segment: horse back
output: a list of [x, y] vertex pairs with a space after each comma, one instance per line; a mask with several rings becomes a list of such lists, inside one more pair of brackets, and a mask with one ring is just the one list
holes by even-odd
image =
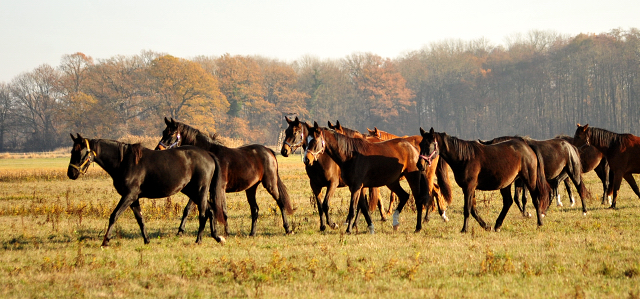
[[[179, 192], [188, 187], [190, 188], [194, 185], [199, 186], [210, 183], [215, 171], [215, 161], [207, 151], [194, 146], [185, 146], [161, 151], [155, 151], [144, 148], [137, 152], [130, 152], [123, 157], [123, 162], [129, 166], [122, 172], [123, 180], [116, 186], [116, 190], [126, 192], [133, 188], [139, 188], [140, 197], [155, 198], [165, 197]], [[116, 185], [116, 179], [113, 184]]]

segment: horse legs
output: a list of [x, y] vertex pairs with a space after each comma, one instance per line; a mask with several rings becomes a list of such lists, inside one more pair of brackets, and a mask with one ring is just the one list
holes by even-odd
[[148, 235], [146, 231], [144, 220], [141, 214], [141, 210], [139, 200], [135, 200], [130, 206], [130, 207], [133, 212], [137, 222], [138, 222], [144, 241], [145, 245], [150, 243]]
[[[320, 231], [324, 231], [326, 229], [324, 213], [323, 203], [320, 199], [321, 189], [322, 191], [322, 186], [318, 186], [315, 184], [311, 183], [311, 188], [315, 198], [318, 211], [320, 220]], [[327, 194], [329, 190], [329, 187], [327, 187]], [[325, 195], [325, 199], [326, 201], [326, 197]]]
[[463, 228], [460, 232], [466, 233], [468, 230], [468, 221], [469, 215], [473, 216], [483, 229], [490, 230], [491, 228], [478, 214], [475, 206], [476, 202], [475, 197], [475, 186], [471, 187], [472, 186], [468, 186], [463, 191], [465, 197], [464, 208], [464, 221]]
[[[366, 200], [361, 200], [362, 186], [361, 184], [359, 187], [351, 187], [351, 206], [354, 211], [358, 205], [366, 221], [369, 228], [370, 233], [373, 234], [374, 232], [373, 225], [370, 216], [368, 212], [368, 205]], [[347, 220], [348, 223], [346, 232], [349, 233], [351, 232], [352, 222], [350, 217], [348, 217]]]
[[178, 231], [177, 235], [179, 236], [183, 234], [185, 230], [185, 227], [186, 221], [190, 212], [193, 207], [194, 203], [192, 200], [189, 200], [183, 211], [183, 215], [181, 221]]
[[632, 174], [631, 173], [627, 173], [623, 178], [627, 181], [629, 185], [637, 196], [640, 198], [640, 190], [634, 179]]
[[403, 208], [407, 202], [409, 198], [409, 194], [403, 189], [398, 181], [386, 186], [390, 189], [390, 190], [398, 196], [398, 204], [393, 214], [392, 219], [393, 219], [392, 224], [394, 230], [397, 230], [399, 226], [399, 215], [402, 211]]
[[[524, 217], [531, 217], [530, 213], [526, 211], [526, 199], [525, 195], [524, 195], [526, 191], [524, 188], [524, 183], [521, 178], [517, 178], [514, 183], [514, 187], [515, 191], [513, 199]], [[520, 193], [524, 194], [523, 195], [522, 203], [521, 204], [520, 197]]]
[[[568, 195], [570, 199], [571, 206], [572, 208], [575, 204], [575, 199], [569, 184], [569, 178], [568, 178], [564, 180], [565, 188]], [[584, 199], [583, 201], [583, 207], [584, 205]]]
[[392, 211], [393, 204], [396, 200], [397, 197], [395, 193], [394, 192], [390, 192], [389, 201], [389, 205], [387, 210], [386, 215], [391, 215]]
[[381, 221], [387, 221], [385, 212], [384, 214], [384, 209], [383, 202], [382, 202], [380, 189], [381, 188], [378, 187], [374, 188], [369, 188], [369, 200], [374, 200], [377, 202], [377, 206], [381, 217]]
[[513, 199], [511, 193], [511, 187], [509, 186], [507, 187], [499, 190], [503, 198], [503, 206], [501, 211], [497, 219], [494, 228], [495, 232], [499, 232], [505, 218], [510, 208], [513, 203]]
[[107, 246], [110, 240], [109, 236], [114, 225], [116, 221], [124, 210], [130, 206], [133, 202], [138, 200], [137, 195], [130, 193], [125, 196], [123, 196], [110, 216], [109, 220], [109, 224], [106, 232], [104, 236], [103, 242], [101, 246]]
[[255, 185], [245, 190], [245, 191], [247, 198], [247, 200], [250, 206], [252, 220], [251, 225], [251, 230], [249, 236], [254, 236], [256, 231], [256, 225], [259, 214], [259, 208], [256, 201], [256, 193], [257, 185]]
[[602, 202], [603, 205], [608, 202], [610, 205], [611, 199], [609, 191], [610, 181], [610, 169], [607, 161], [603, 158], [599, 164], [594, 170], [601, 181], [603, 189]]
[[610, 174], [610, 182], [611, 182], [610, 186], [610, 190], [611, 190], [613, 194], [610, 208], [615, 210], [616, 206], [617, 196], [620, 188], [623, 176], [621, 173], [612, 173], [614, 174]]
[[[283, 224], [284, 229], [286, 234], [291, 234], [292, 232], [289, 225], [288, 220], [286, 215], [285, 204], [284, 200], [288, 200], [288, 196], [284, 184], [281, 183], [280, 178], [276, 175], [273, 181], [263, 177], [262, 184], [270, 195], [274, 198], [280, 210], [282, 218]], [[255, 189], [254, 191], [254, 199], [255, 197]]]
[[326, 222], [324, 222], [332, 228], [337, 230], [338, 226], [335, 222], [332, 221], [329, 213], [329, 209], [330, 199], [333, 195], [339, 184], [339, 180], [333, 180], [335, 181], [330, 181], [330, 183], [327, 187], [323, 203], [322, 204], [322, 209], [323, 209]]

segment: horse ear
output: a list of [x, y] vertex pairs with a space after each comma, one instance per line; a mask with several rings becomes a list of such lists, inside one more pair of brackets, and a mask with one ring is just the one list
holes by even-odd
[[420, 135], [424, 136], [426, 133], [426, 132], [421, 126], [420, 128]]
[[77, 135], [77, 139], [80, 140], [84, 139], [78, 132]]
[[296, 116], [294, 120], [295, 122], [299, 122], [299, 118]]
[[588, 129], [589, 125], [587, 124], [584, 125], [584, 130]]
[[336, 126], [341, 127], [339, 120], [336, 121]]
[[176, 123], [174, 119], [172, 117], [171, 119], [171, 123], [174, 127], [176, 124]]
[[318, 123], [315, 121], [314, 122], [314, 129], [318, 129], [319, 127]]
[[334, 127], [332, 123], [329, 121], [327, 121], [328, 126], [329, 128], [333, 128]]
[[164, 116], [164, 121], [166, 125], [169, 125], [170, 124], [169, 120], [165, 117]]
[[72, 133], [70, 133], [71, 138], [75, 143], [76, 138], [74, 137]]
[[430, 134], [434, 134], [435, 132], [432, 126], [429, 132]]
[[379, 131], [376, 126], [375, 128], [374, 126], [374, 131], [376, 134], [377, 135]]

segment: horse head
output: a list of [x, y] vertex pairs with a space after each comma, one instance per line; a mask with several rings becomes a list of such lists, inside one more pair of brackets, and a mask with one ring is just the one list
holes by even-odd
[[304, 148], [306, 142], [305, 137], [305, 133], [307, 124], [299, 120], [297, 116], [292, 120], [285, 116], [285, 120], [287, 121], [288, 125], [287, 129], [285, 129], [285, 137], [281, 149], [281, 153], [284, 157], [288, 157], [292, 153], [298, 148], [302, 146]]
[[88, 168], [93, 161], [96, 155], [95, 151], [91, 149], [90, 145], [89, 140], [84, 138], [77, 133], [77, 138], [70, 134], [72, 139], [74, 143], [72, 148], [70, 161], [67, 173], [67, 175], [70, 179], [74, 180], [78, 178], [80, 174], [86, 174]]
[[317, 159], [320, 154], [324, 153], [326, 145], [322, 129], [314, 120], [314, 126], [308, 128], [308, 135], [306, 139], [307, 146], [303, 160], [306, 166], [312, 166]]
[[420, 153], [419, 158], [417, 164], [418, 169], [422, 171], [426, 169], [424, 162], [431, 166], [433, 160], [439, 153], [438, 141], [439, 135], [435, 133], [432, 127], [428, 133], [421, 127], [420, 129], [420, 133], [422, 137], [422, 140], [419, 145], [420, 149]]
[[170, 121], [165, 117], [164, 119], [166, 126], [165, 130], [163, 132], [163, 136], [154, 150], [162, 150], [180, 146], [182, 141], [179, 129], [178, 124], [172, 117]]
[[577, 126], [573, 139], [573, 145], [577, 147], [580, 151], [583, 147], [591, 145], [590, 144], [590, 134], [589, 125], [587, 124], [583, 126], [581, 126], [578, 122]]

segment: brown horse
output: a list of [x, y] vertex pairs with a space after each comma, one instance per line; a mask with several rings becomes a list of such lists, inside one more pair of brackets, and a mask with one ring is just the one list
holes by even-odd
[[[351, 206], [347, 219], [347, 234], [351, 231], [352, 221], [355, 209], [359, 205], [369, 227], [370, 233], [374, 233], [374, 227], [368, 212], [368, 208], [364, 200], [360, 200], [363, 187], [375, 187], [386, 186], [401, 198], [397, 208], [399, 214], [410, 196], [400, 185], [400, 178], [404, 176], [416, 198], [421, 198], [420, 187], [420, 171], [417, 167], [418, 151], [408, 141], [397, 139], [376, 143], [372, 143], [362, 139], [348, 137], [333, 130], [319, 127], [316, 121], [313, 127], [309, 127], [308, 144], [304, 157], [305, 164], [311, 166], [316, 162], [319, 155], [326, 152], [341, 168], [341, 177], [351, 192]], [[421, 215], [416, 222], [421, 223]]]
[[[183, 123], [177, 122], [173, 119], [169, 120], [165, 118], [166, 128], [163, 132], [163, 136], [156, 149], [163, 149], [183, 145], [193, 145], [208, 150], [217, 156], [220, 161], [221, 172], [224, 182], [224, 189], [228, 193], [245, 191], [250, 207], [252, 219], [250, 236], [254, 236], [256, 231], [256, 223], [258, 218], [259, 208], [256, 202], [256, 194], [257, 188], [261, 184], [274, 199], [281, 210], [283, 224], [286, 234], [292, 233], [286, 215], [294, 212], [286, 187], [279, 176], [277, 160], [273, 151], [261, 145], [247, 145], [236, 148], [228, 148], [216, 140], [215, 136], [209, 136]], [[179, 230], [179, 234], [183, 232], [186, 219], [193, 203], [190, 201], [184, 209], [183, 216]], [[224, 212], [226, 219], [226, 208]]]
[[[452, 201], [452, 193], [448, 173], [449, 166], [438, 156], [436, 156], [431, 159], [431, 164], [422, 164], [420, 168], [425, 170], [426, 187], [428, 191], [430, 198], [437, 200], [437, 202], [433, 201], [428, 202], [425, 206], [427, 209], [425, 219], [427, 222], [429, 219], [429, 213], [431, 209], [437, 207], [440, 214], [444, 221], [448, 221], [448, 218], [445, 213], [446, 206], [450, 205]], [[422, 135], [404, 136], [402, 137], [380, 130], [376, 126], [374, 130], [367, 129], [371, 135], [382, 140], [389, 140], [397, 138], [401, 138], [412, 143], [417, 150], [420, 150], [419, 145], [422, 139]], [[437, 176], [438, 183], [434, 182]]]
[[537, 153], [522, 140], [515, 139], [492, 145], [484, 145], [475, 141], [467, 141], [442, 133], [434, 132], [433, 127], [428, 133], [421, 128], [420, 131], [423, 138], [420, 144], [420, 159], [430, 159], [436, 155], [440, 155], [450, 166], [453, 171], [457, 183], [462, 189], [465, 197], [464, 206], [464, 223], [461, 232], [467, 232], [469, 215], [473, 216], [484, 229], [490, 230], [490, 226], [482, 220], [475, 207], [475, 190], [500, 190], [503, 200], [503, 208], [496, 221], [494, 229], [498, 232], [513, 201], [511, 194], [511, 185], [517, 177], [521, 177], [531, 193], [533, 203], [536, 209], [538, 225], [542, 225], [542, 211], [546, 210], [549, 202], [549, 185], [545, 179], [543, 163], [539, 153]]
[[[530, 138], [515, 136], [504, 136], [488, 141], [479, 141], [486, 145], [499, 143], [507, 140], [520, 139], [526, 142], [535, 151], [540, 153], [544, 163], [544, 170], [547, 181], [550, 185], [553, 196], [557, 198], [558, 205], [563, 206], [557, 194], [558, 184], [566, 179], [571, 179], [579, 194], [582, 204], [582, 209], [584, 216], [587, 213], [585, 199], [589, 195], [582, 180], [582, 166], [578, 151], [570, 142], [559, 138], [555, 138], [546, 140], [534, 140]], [[514, 198], [517, 206], [525, 217], [530, 217], [530, 215], [526, 210], [526, 192], [523, 191], [524, 185], [521, 180], [516, 180], [515, 184], [516, 188]], [[522, 193], [522, 205], [520, 201], [520, 193]]]
[[[601, 181], [603, 189], [602, 204], [606, 203], [611, 204], [611, 197], [608, 193], [609, 185], [609, 173], [610, 169], [606, 159], [603, 154], [599, 150], [589, 144], [588, 146], [584, 146], [579, 150], [583, 173], [585, 173], [594, 170]], [[636, 195], [640, 198], [640, 190], [635, 180], [631, 174], [627, 176], [623, 177], [628, 183]], [[572, 204], [574, 201], [573, 196], [568, 184], [568, 177], [565, 181], [565, 186]], [[555, 137], [563, 139], [575, 145], [573, 137], [561, 135]]]
[[574, 143], [580, 149], [588, 146], [592, 146], [599, 150], [606, 158], [610, 168], [609, 180], [610, 184], [607, 192], [607, 196], [612, 196], [612, 199], [610, 208], [616, 208], [616, 201], [623, 177], [629, 182], [633, 179], [632, 173], [640, 173], [640, 160], [636, 157], [640, 157], [640, 137], [630, 134], [619, 134], [601, 128], [589, 127], [588, 124], [584, 126], [577, 124], [577, 128], [574, 135]]

